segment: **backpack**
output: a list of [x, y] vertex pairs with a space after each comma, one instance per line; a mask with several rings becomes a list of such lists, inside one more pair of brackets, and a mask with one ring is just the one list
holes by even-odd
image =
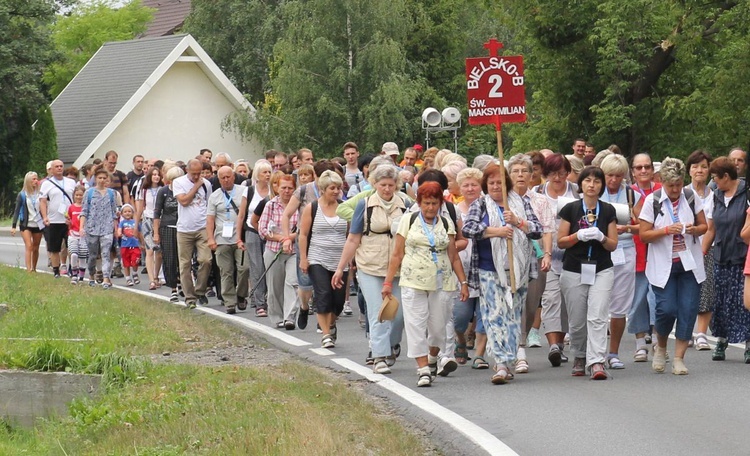
[[[373, 211], [375, 206], [370, 206], [368, 205], [366, 209], [366, 213], [365, 215], [363, 235], [369, 235], [370, 233], [377, 234], [386, 234], [389, 238], [393, 238], [393, 235], [390, 229], [384, 232], [375, 232], [371, 231], [371, 227], [370, 224]], [[402, 213], [406, 212], [406, 204], [405, 207], [401, 209]], [[369, 197], [364, 200], [366, 205]]]
[[[663, 210], [662, 209], [663, 205], [661, 201], [661, 193], [662, 189], [658, 189], [652, 193], [653, 197], [653, 208], [654, 218], [656, 218], [657, 214], [664, 216]], [[694, 216], [694, 220], [697, 220], [697, 215], [695, 211], [695, 195], [691, 188], [683, 188], [683, 192]]]
[[[86, 191], [86, 203], [90, 206], [93, 194], [93, 192], [97, 190], [95, 188], [91, 188]], [[111, 204], [114, 207], [116, 207], [114, 190], [110, 188], [107, 188], [107, 194], [109, 195]]]
[[[413, 212], [410, 217], [409, 228], [410, 230], [418, 215], [419, 217], [420, 213], [418, 210], [417, 212]], [[446, 232], [447, 234], [449, 228], [447, 219], [445, 217], [441, 216], [440, 217], [443, 225]]]
[[[310, 229], [307, 238], [308, 243], [307, 244], [307, 251], [309, 252], [313, 230], [314, 223], [316, 216], [317, 211], [319, 204], [317, 199], [310, 203], [311, 207], [311, 220]], [[340, 205], [342, 202], [341, 200], [337, 200]]]

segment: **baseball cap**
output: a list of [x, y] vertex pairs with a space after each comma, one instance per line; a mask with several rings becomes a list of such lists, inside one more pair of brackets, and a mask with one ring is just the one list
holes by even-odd
[[398, 146], [393, 142], [387, 142], [383, 144], [382, 149], [383, 152], [388, 155], [394, 155], [398, 156], [400, 153]]

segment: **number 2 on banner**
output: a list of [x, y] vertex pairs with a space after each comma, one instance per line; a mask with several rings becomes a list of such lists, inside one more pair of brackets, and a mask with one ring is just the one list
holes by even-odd
[[494, 74], [489, 76], [488, 81], [493, 84], [494, 84], [492, 88], [489, 93], [490, 98], [503, 98], [503, 93], [499, 90], [502, 84], [502, 78], [499, 74]]

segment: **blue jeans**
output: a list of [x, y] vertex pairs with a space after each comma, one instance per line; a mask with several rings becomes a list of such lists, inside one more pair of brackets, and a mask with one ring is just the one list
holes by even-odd
[[479, 308], [479, 297], [470, 298], [466, 301], [461, 301], [456, 299], [453, 309], [454, 327], [456, 333], [465, 333], [473, 316], [476, 322], [475, 334], [476, 333], [484, 334], [485, 332]]
[[[366, 301], [367, 317], [369, 322], [371, 351], [374, 358], [391, 356], [391, 348], [401, 342], [404, 324], [402, 304], [399, 307], [395, 319], [391, 321], [378, 322], [378, 315], [383, 301], [381, 293], [384, 277], [372, 276], [358, 269], [357, 274], [359, 286]], [[401, 302], [401, 292], [398, 282], [399, 278], [393, 278], [392, 295]]]
[[697, 316], [700, 297], [700, 286], [696, 280], [693, 272], [683, 270], [682, 261], [673, 262], [669, 279], [664, 288], [652, 286], [656, 297], [655, 329], [658, 334], [664, 337], [669, 335], [676, 323], [675, 337], [679, 340], [686, 341], [690, 340]]
[[632, 306], [628, 316], [628, 330], [629, 334], [647, 333], [650, 329], [649, 303], [647, 297], [650, 285], [646, 277], [645, 272], [636, 272], [635, 287]]

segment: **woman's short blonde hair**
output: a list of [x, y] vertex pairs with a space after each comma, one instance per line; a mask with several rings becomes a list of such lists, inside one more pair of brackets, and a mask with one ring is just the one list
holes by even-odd
[[334, 185], [340, 187], [344, 184], [339, 174], [334, 171], [326, 170], [318, 179], [318, 188], [323, 190], [328, 188], [329, 186]]
[[473, 179], [477, 181], [481, 185], [483, 174], [479, 169], [473, 168], [465, 168], [458, 173], [456, 179], [457, 184], [460, 186], [465, 180], [469, 179]]
[[613, 174], [618, 175], [627, 176], [629, 170], [629, 166], [626, 159], [621, 155], [617, 155], [610, 152], [610, 155], [607, 155], [601, 162], [600, 167], [605, 174]]
[[446, 164], [444, 164], [441, 170], [450, 180], [456, 180], [458, 173], [467, 167], [466, 163], [461, 161], [454, 160]]
[[450, 153], [446, 155], [445, 155], [442, 160], [442, 167], [444, 167], [449, 164], [455, 162], [460, 162], [464, 164], [464, 165], [468, 165], [467, 159], [464, 157], [458, 154], [454, 153]]
[[165, 177], [165, 180], [172, 182], [176, 179], [184, 175], [185, 174], [183, 170], [178, 166], [174, 166], [167, 170]]

